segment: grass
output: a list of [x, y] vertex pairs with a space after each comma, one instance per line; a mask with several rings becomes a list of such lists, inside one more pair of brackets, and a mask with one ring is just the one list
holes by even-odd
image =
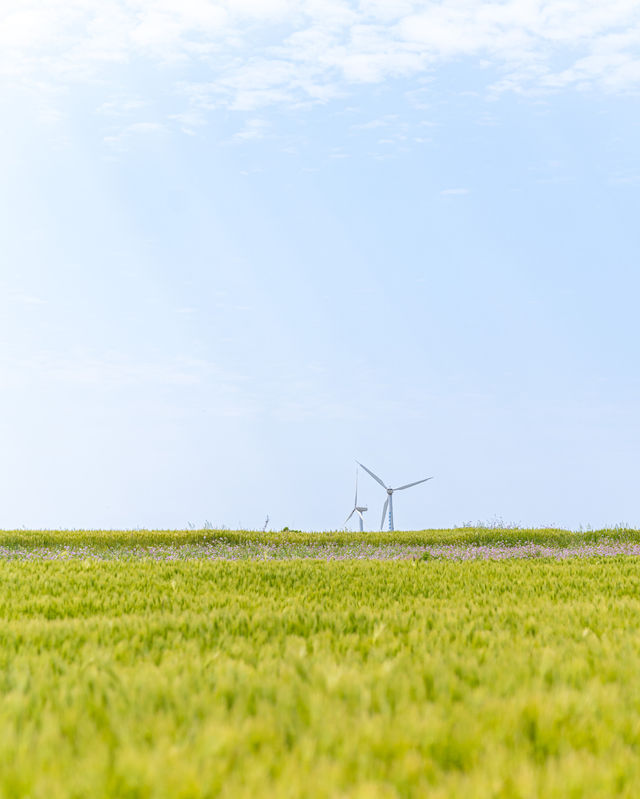
[[435, 530], [354, 533], [342, 531], [314, 532], [287, 531], [279, 532], [238, 531], [209, 529], [167, 530], [0, 530], [0, 547], [75, 546], [105, 547], [195, 544], [216, 541], [237, 545], [248, 543], [266, 544], [331, 543], [340, 545], [357, 542], [374, 545], [392, 544], [397, 545], [490, 544], [518, 545], [526, 542], [554, 546], [571, 546], [581, 543], [596, 543], [605, 539], [612, 542], [629, 543], [640, 543], [640, 530], [619, 527], [581, 532], [552, 528], [537, 529], [477, 526]]
[[[0, 796], [5, 797], [275, 797], [503, 797], [636, 797], [640, 790], [640, 565], [635, 558], [618, 557], [569, 561], [449, 562], [215, 562], [196, 560], [169, 563], [145, 561], [0, 562]], [[144, 531], [134, 536], [165, 536]]]

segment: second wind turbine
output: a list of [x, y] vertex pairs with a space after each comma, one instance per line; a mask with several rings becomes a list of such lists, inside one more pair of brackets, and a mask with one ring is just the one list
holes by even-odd
[[369, 509], [365, 506], [358, 506], [358, 470], [356, 466], [356, 481], [355, 496], [354, 507], [345, 522], [345, 527], [355, 512], [358, 514], [359, 520], [359, 526], [360, 532], [363, 532], [363, 526], [364, 518], [363, 513]]
[[383, 507], [381, 523], [380, 529], [383, 530], [385, 517], [388, 507], [388, 513], [389, 531], [394, 531], [393, 512], [393, 492], [403, 490], [425, 482], [434, 478], [430, 477], [401, 486], [397, 488], [390, 488], [375, 474], [361, 463], [357, 462], [359, 466], [365, 470], [369, 475], [385, 489], [388, 495]]

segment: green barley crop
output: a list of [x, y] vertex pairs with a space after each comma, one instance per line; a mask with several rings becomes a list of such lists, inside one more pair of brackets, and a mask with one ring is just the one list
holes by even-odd
[[195, 544], [215, 540], [235, 545], [245, 543], [291, 544], [306, 543], [334, 543], [342, 545], [358, 542], [374, 545], [397, 544], [425, 544], [429, 545], [452, 544], [489, 544], [500, 543], [513, 544], [528, 542], [558, 546], [571, 546], [577, 543], [594, 543], [604, 540], [629, 543], [640, 543], [640, 530], [619, 527], [578, 533], [573, 531], [555, 528], [539, 529], [488, 527], [481, 526], [434, 530], [354, 533], [345, 531], [313, 532], [285, 531], [279, 532], [238, 531], [209, 529], [191, 530], [118, 530], [114, 531], [94, 530], [0, 530], [0, 546], [53, 546], [63, 544], [74, 546], [139, 546]]
[[56, 799], [60, 797], [234, 797], [419, 797], [636, 797], [640, 792], [640, 568], [636, 558], [614, 558], [564, 561], [452, 562], [284, 562], [134, 561], [0, 562], [0, 796]]

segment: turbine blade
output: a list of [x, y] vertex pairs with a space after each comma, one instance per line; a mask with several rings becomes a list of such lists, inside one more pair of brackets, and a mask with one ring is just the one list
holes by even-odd
[[351, 512], [347, 518], [344, 523], [346, 525], [350, 519], [356, 511], [355, 507]]
[[382, 512], [381, 524], [381, 528], [379, 528], [383, 531], [385, 518], [389, 502], [389, 498], [387, 495], [387, 498], [384, 504]]
[[358, 462], [361, 467], [375, 480], [384, 488], [387, 489], [387, 487], [380, 478], [376, 475], [370, 470], [362, 464]]
[[364, 520], [364, 518], [362, 512], [358, 509], [356, 509], [357, 514], [360, 518], [363, 522]]
[[404, 485], [398, 488], [394, 489], [394, 491], [398, 491], [401, 490], [420, 484], [429, 480], [433, 479], [433, 477], [429, 477], [409, 484]]

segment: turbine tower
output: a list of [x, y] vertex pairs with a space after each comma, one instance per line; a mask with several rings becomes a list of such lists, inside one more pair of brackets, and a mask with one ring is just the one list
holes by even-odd
[[369, 509], [365, 506], [358, 506], [358, 501], [357, 497], [358, 489], [358, 470], [356, 466], [356, 483], [355, 494], [354, 507], [344, 523], [345, 527], [354, 513], [357, 513], [359, 520], [359, 526], [360, 532], [363, 532], [363, 522], [364, 520], [363, 513]]
[[386, 512], [388, 506], [388, 517], [389, 531], [394, 531], [393, 512], [393, 492], [403, 490], [425, 482], [434, 478], [430, 477], [395, 488], [390, 488], [376, 475], [370, 470], [358, 461], [358, 465], [362, 468], [378, 483], [387, 491], [387, 498], [384, 504], [382, 514], [381, 525], [380, 529], [383, 530]]

